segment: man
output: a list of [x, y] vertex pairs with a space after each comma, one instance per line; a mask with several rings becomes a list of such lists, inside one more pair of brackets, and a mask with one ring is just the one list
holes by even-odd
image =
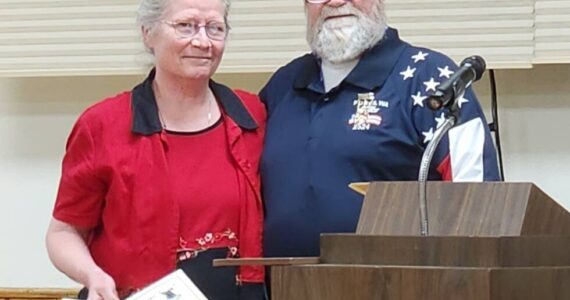
[[[306, 0], [305, 7], [308, 21], [307, 40], [313, 52], [294, 60], [276, 72], [260, 94], [267, 107], [269, 120], [261, 169], [266, 212], [264, 246], [265, 256], [319, 256], [319, 234], [325, 232], [355, 232], [363, 197], [347, 188], [350, 182], [382, 180], [417, 180], [421, 157], [434, 132], [444, 122], [445, 112], [428, 110], [426, 102], [427, 96], [452, 74], [456, 66], [448, 57], [428, 49], [415, 47], [400, 40], [397, 31], [386, 26], [383, 0]], [[499, 180], [496, 154], [482, 111], [472, 91], [468, 90], [459, 101], [460, 113], [458, 124], [442, 141], [435, 155], [429, 174], [429, 180], [475, 181]]]

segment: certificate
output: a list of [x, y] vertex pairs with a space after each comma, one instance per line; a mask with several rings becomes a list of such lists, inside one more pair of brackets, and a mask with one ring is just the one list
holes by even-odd
[[164, 277], [148, 286], [142, 290], [125, 299], [127, 300], [208, 300], [204, 295], [186, 275], [182, 270], [178, 269], [178, 270]]

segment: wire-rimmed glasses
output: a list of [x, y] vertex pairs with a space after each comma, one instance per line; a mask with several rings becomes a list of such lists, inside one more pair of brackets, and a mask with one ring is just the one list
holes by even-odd
[[[331, 1], [332, 0], [305, 0], [306, 3], [313, 4], [325, 4]], [[353, 0], [343, 0], [346, 2], [350, 2]]]
[[189, 20], [187, 21], [161, 21], [164, 23], [172, 27], [180, 38], [191, 38], [198, 34], [201, 28], [205, 28], [205, 32], [209, 39], [219, 41], [224, 40], [227, 36], [229, 29], [229, 27], [223, 22], [212, 21], [205, 24], [201, 24], [198, 22]]

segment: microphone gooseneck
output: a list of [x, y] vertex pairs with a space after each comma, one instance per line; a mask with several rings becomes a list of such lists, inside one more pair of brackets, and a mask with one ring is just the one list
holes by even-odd
[[460, 68], [445, 82], [438, 87], [433, 95], [429, 96], [427, 103], [432, 110], [437, 110], [443, 108], [448, 108], [447, 115], [443, 124], [436, 131], [433, 138], [427, 146], [421, 159], [418, 177], [418, 188], [420, 220], [420, 234], [423, 236], [429, 236], [429, 220], [427, 194], [427, 186], [430, 165], [436, 149], [438, 145], [444, 136], [458, 121], [460, 112], [457, 103], [457, 99], [463, 97], [465, 90], [474, 82], [480, 79], [485, 71], [486, 65], [484, 59], [479, 56], [472, 56], [467, 58], [460, 64]]

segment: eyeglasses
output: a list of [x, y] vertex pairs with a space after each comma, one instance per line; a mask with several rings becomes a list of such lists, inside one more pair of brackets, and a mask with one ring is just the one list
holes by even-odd
[[[306, 3], [313, 4], [325, 4], [331, 1], [332, 0], [305, 0]], [[343, 0], [346, 2], [352, 2], [352, 0]]]
[[220, 22], [209, 22], [205, 24], [200, 24], [196, 22], [192, 21], [161, 21], [164, 23], [172, 27], [180, 38], [191, 38], [198, 34], [201, 28], [205, 28], [205, 32], [209, 39], [213, 40], [220, 41], [225, 39], [230, 28], [224, 23]]

